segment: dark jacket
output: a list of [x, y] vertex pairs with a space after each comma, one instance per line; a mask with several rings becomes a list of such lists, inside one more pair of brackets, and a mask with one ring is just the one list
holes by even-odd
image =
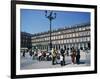
[[60, 52], [63, 57], [65, 52], [63, 49], [62, 50], [61, 48]]

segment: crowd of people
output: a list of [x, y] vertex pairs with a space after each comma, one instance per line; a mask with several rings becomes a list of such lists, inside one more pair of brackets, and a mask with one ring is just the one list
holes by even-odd
[[[62, 47], [59, 53], [59, 56], [57, 50], [53, 48], [52, 49], [52, 65], [55, 65], [56, 63], [55, 64], [56, 58], [59, 58], [61, 66], [63, 66], [67, 63], [64, 62], [66, 62], [65, 59], [66, 53], [68, 57], [69, 53], [67, 52], [65, 52], [65, 51]], [[72, 64], [76, 64], [75, 63], [79, 64], [80, 62], [80, 49], [76, 48], [78, 49], [72, 48], [70, 56], [71, 56], [71, 58]]]
[[[58, 64], [57, 60], [59, 60], [59, 61], [61, 65], [62, 66], [66, 65], [65, 57], [68, 56], [72, 57], [71, 58], [71, 63], [73, 64], [77, 63], [75, 64], [80, 64], [80, 49], [77, 48], [76, 50], [73, 46], [72, 50], [67, 51], [69, 50], [65, 50], [62, 48], [59, 50], [54, 49], [56, 48], [52, 48], [51, 52], [44, 51], [40, 50], [35, 51], [29, 50], [26, 52], [30, 53], [28, 54], [34, 58], [32, 59], [37, 59], [39, 61], [52, 61], [52, 65]], [[23, 58], [24, 57], [25, 57], [26, 50], [25, 52], [24, 50], [22, 53]]]

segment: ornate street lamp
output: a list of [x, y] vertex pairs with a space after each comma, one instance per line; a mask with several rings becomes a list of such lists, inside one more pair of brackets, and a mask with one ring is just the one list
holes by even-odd
[[56, 17], [56, 13], [55, 13], [52, 11], [45, 11], [45, 16], [48, 20], [49, 18], [50, 26], [50, 42], [49, 47], [50, 45], [50, 51], [52, 49], [52, 45], [51, 36], [51, 29], [52, 19], [53, 21]]

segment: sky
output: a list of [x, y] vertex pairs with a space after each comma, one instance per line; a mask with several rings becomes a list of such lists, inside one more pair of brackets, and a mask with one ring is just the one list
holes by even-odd
[[[21, 22], [21, 31], [26, 32], [33, 34], [47, 31], [50, 29], [50, 23], [49, 19], [45, 17], [45, 11], [43, 10], [26, 9], [21, 9], [20, 12], [21, 18], [20, 16]], [[66, 26], [67, 27], [69, 27], [73, 25], [84, 23], [90, 22], [90, 13], [88, 12], [77, 12], [73, 11], [75, 12], [67, 11], [53, 11], [53, 13], [56, 13], [56, 17], [53, 21], [52, 19], [52, 29], [62, 28]], [[48, 14], [49, 16], [49, 12], [48, 10]], [[54, 17], [54, 14], [53, 15]]]

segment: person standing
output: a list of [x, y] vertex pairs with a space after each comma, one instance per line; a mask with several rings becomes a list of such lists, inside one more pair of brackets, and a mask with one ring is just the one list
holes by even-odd
[[23, 52], [23, 57], [25, 57], [25, 49]]
[[67, 48], [67, 56], [69, 56], [69, 52]]
[[80, 51], [81, 50], [77, 49], [76, 61], [77, 64], [80, 64]]
[[60, 55], [60, 63], [62, 67], [63, 65], [63, 57], [64, 56]]
[[65, 52], [63, 48], [61, 48], [60, 52], [62, 57], [63, 57], [62, 65], [65, 65]]
[[52, 57], [52, 65], [55, 65], [56, 57], [57, 52], [56, 51], [53, 47], [52, 49], [52, 53], [51, 51]]
[[38, 52], [38, 58], [40, 62], [41, 60], [41, 58], [42, 54], [40, 50]]
[[29, 53], [31, 57], [32, 55], [32, 50], [30, 48]]
[[73, 47], [72, 49], [72, 53], [71, 56], [72, 64], [75, 64], [77, 62], [75, 61], [76, 55], [76, 51]]

